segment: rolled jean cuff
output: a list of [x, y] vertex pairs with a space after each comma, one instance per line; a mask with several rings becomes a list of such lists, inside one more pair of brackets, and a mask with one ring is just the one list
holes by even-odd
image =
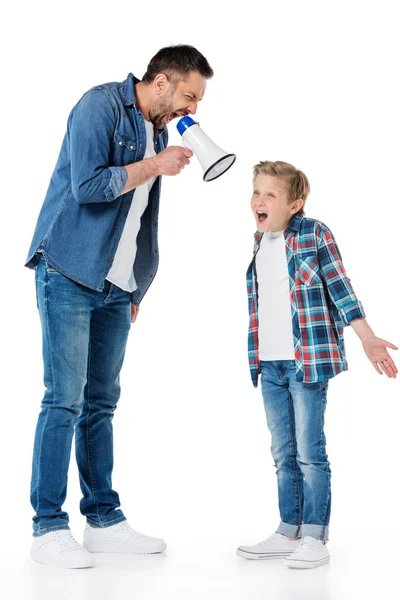
[[33, 537], [39, 537], [48, 533], [56, 531], [64, 530], [68, 530], [70, 529], [68, 525], [59, 525], [57, 526], [50, 527], [39, 529], [38, 529], [33, 533]]
[[314, 524], [302, 524], [301, 529], [301, 537], [309, 536], [322, 541], [329, 541], [329, 526], [326, 526]]
[[123, 515], [118, 517], [107, 521], [108, 520], [102, 520], [101, 522], [95, 521], [88, 517], [87, 518], [87, 522], [91, 527], [96, 528], [103, 528], [110, 527], [119, 523], [126, 521], [126, 517]]
[[287, 536], [291, 537], [295, 537], [295, 538], [300, 536], [300, 527], [302, 526], [290, 524], [284, 522], [280, 522], [280, 524], [276, 532], [277, 533]]

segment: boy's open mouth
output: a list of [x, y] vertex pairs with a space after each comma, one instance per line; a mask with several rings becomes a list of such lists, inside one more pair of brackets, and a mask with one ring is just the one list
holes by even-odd
[[261, 223], [265, 221], [268, 216], [267, 214], [261, 211], [256, 211], [257, 217], [258, 222]]

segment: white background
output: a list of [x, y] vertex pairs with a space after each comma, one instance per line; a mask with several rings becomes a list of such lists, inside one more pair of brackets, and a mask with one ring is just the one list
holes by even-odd
[[[108, 2], [21, 2], [2, 10], [2, 255], [1, 334], [2, 342], [1, 513], [1, 585], [8, 598], [145, 598], [243, 598], [296, 599], [399, 598], [395, 579], [398, 543], [399, 382], [376, 374], [351, 327], [345, 333], [350, 370], [330, 382], [326, 430], [332, 472], [331, 564], [311, 572], [286, 571], [282, 562], [247, 562], [235, 555], [236, 545], [258, 541], [273, 533], [279, 521], [275, 475], [260, 391], [251, 386], [247, 363], [247, 304], [244, 274], [251, 257], [255, 225], [250, 210], [252, 166], [260, 160], [287, 160], [306, 172], [313, 188], [306, 207], [307, 215], [324, 221], [334, 232], [350, 277], [376, 335], [400, 344], [398, 312], [399, 228], [399, 40], [396, 2], [317, 1], [224, 3]], [[29, 561], [32, 510], [29, 503], [30, 467], [34, 430], [43, 392], [40, 325], [36, 307], [33, 272], [23, 267], [37, 218], [60, 147], [70, 109], [91, 85], [125, 79], [129, 71], [141, 78], [151, 57], [164, 45], [190, 42], [206, 56], [215, 72], [196, 116], [205, 132], [227, 151], [237, 153], [237, 164], [219, 180], [205, 184], [196, 158], [177, 178], [164, 178], [160, 220], [160, 269], [131, 332], [122, 377], [123, 393], [114, 419], [115, 447], [114, 487], [119, 491], [123, 508], [133, 528], [166, 539], [169, 553], [160, 557], [99, 559], [99, 568], [88, 571], [58, 571]], [[80, 540], [85, 522], [78, 509], [80, 491], [73, 457], [66, 505], [74, 534]], [[181, 144], [174, 122], [170, 126], [170, 144]]]

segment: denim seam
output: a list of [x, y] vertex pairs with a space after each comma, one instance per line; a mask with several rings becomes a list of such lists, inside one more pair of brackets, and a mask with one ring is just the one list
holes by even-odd
[[301, 498], [300, 493], [300, 488], [297, 471], [296, 470], [296, 458], [294, 445], [294, 441], [292, 431], [293, 423], [291, 418], [290, 407], [290, 393], [291, 392], [287, 391], [287, 405], [288, 411], [289, 429], [289, 433], [291, 442], [292, 450], [292, 466], [295, 477], [296, 486], [297, 490], [297, 513], [298, 511], [297, 520], [297, 526], [300, 527], [301, 525], [302, 517], [300, 503]]
[[[322, 519], [323, 524], [322, 529], [322, 534], [324, 538], [325, 529], [327, 525], [326, 521], [327, 517], [327, 511], [329, 503], [329, 499], [331, 495], [330, 477], [329, 477], [327, 493], [323, 512]], [[324, 420], [324, 414], [326, 403], [327, 390], [325, 388], [322, 392], [323, 403], [322, 401], [321, 406], [321, 426]], [[322, 425], [321, 429], [320, 444], [320, 450], [322, 451], [324, 433], [324, 429]], [[326, 448], [325, 450], [325, 456], [326, 454]]]
[[99, 521], [102, 522], [99, 512], [99, 508], [97, 499], [95, 479], [94, 479], [92, 463], [91, 447], [90, 424], [91, 409], [90, 396], [90, 386], [92, 367], [92, 345], [93, 323], [91, 323], [90, 328], [89, 351], [88, 369], [87, 380], [87, 399], [88, 405], [87, 428], [87, 443], [88, 461], [90, 477], [92, 486], [92, 490], [93, 500], [96, 507], [96, 510]]
[[115, 285], [116, 284], [114, 284], [110, 282], [110, 287], [106, 296], [103, 300], [102, 303], [102, 305], [106, 304], [111, 297], [112, 295], [113, 289]]
[[[46, 326], [46, 333], [48, 340], [49, 349], [51, 370], [53, 389], [55, 391], [54, 367], [53, 362], [53, 354], [49, 330], [48, 305], [48, 282], [47, 273], [45, 270], [44, 285], [44, 314]], [[36, 501], [36, 516], [39, 509], [39, 494], [41, 474], [40, 463], [40, 458], [42, 455], [42, 450], [43, 438], [47, 423], [50, 411], [48, 409], [45, 422], [42, 430], [39, 447], [36, 470], [37, 470], [37, 478]]]

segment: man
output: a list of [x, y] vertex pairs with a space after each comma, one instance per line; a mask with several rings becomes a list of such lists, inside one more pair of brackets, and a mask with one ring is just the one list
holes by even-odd
[[[34, 539], [30, 557], [41, 563], [69, 568], [88, 567], [94, 565], [90, 552], [157, 553], [167, 548], [164, 541], [137, 533], [128, 524], [120, 506], [118, 494], [111, 487], [113, 460], [112, 418], [120, 393], [119, 380], [130, 324], [136, 320], [140, 303], [154, 278], [158, 263], [157, 227], [161, 175], [176, 176], [189, 162], [192, 152], [184, 147], [167, 147], [167, 123], [177, 117], [195, 113], [213, 71], [204, 56], [191, 46], [180, 45], [161, 49], [151, 60], [141, 82], [130, 73], [124, 82], [100, 85], [88, 91], [72, 110], [59, 157], [38, 220], [26, 264], [36, 270], [36, 290], [43, 335], [44, 381], [46, 388], [35, 436], [31, 489], [31, 502], [34, 509]], [[82, 548], [73, 538], [68, 526], [68, 515], [62, 509], [67, 489], [67, 475], [74, 432], [82, 496], [80, 507], [87, 520]]]

